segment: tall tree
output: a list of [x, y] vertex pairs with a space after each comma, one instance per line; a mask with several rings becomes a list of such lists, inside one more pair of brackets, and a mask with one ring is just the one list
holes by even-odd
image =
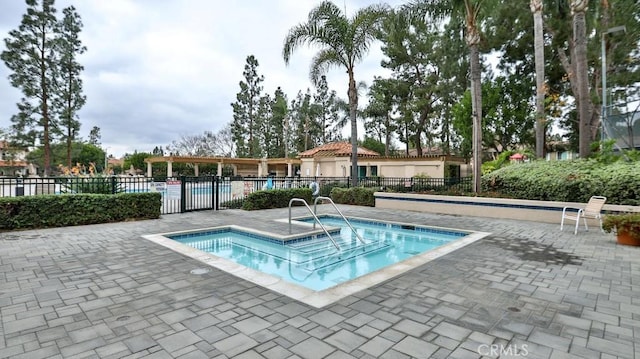
[[291, 123], [293, 130], [293, 136], [292, 140], [295, 147], [296, 152], [302, 152], [314, 147], [315, 140], [320, 135], [315, 125], [315, 116], [313, 106], [311, 99], [311, 94], [309, 88], [303, 96], [302, 91], [299, 91], [295, 99], [292, 100], [290, 113], [291, 113]]
[[591, 113], [590, 111], [592, 106], [589, 91], [587, 52], [586, 13], [588, 6], [588, 0], [571, 0], [570, 4], [571, 8], [573, 29], [573, 40], [575, 44], [575, 63], [577, 86], [577, 101], [579, 120], [579, 154], [581, 158], [586, 158], [590, 155], [591, 125]]
[[52, 97], [56, 91], [56, 85], [57, 65], [59, 61], [58, 40], [57, 36], [58, 22], [55, 15], [54, 0], [26, 0], [27, 10], [18, 29], [9, 31], [9, 37], [4, 39], [6, 49], [0, 56], [12, 73], [8, 76], [13, 86], [21, 90], [24, 96], [17, 105], [18, 113], [11, 118], [12, 126], [19, 137], [18, 141], [23, 144], [33, 145], [38, 138], [43, 146], [44, 155], [43, 166], [45, 176], [49, 175], [51, 168], [51, 146], [53, 131], [57, 125], [55, 114], [52, 110]]
[[545, 89], [544, 52], [543, 13], [543, 0], [530, 0], [530, 8], [533, 14], [534, 24], [534, 51], [536, 79], [536, 158], [544, 158], [544, 154], [546, 127], [546, 121], [544, 113], [544, 100], [546, 91]]
[[[601, 90], [600, 83], [603, 76], [601, 66], [601, 41], [604, 40], [606, 57], [605, 71], [609, 71], [607, 78], [609, 83], [607, 87], [619, 94], [630, 94], [635, 90], [632, 84], [640, 81], [640, 58], [637, 54], [640, 37], [640, 4], [636, 1], [592, 1], [588, 3], [573, 3], [573, 0], [556, 1], [553, 7], [545, 8], [545, 30], [553, 44], [552, 48], [561, 65], [561, 72], [551, 73], [547, 70], [551, 93], [558, 92], [564, 97], [573, 96], [575, 100], [573, 104], [577, 110], [562, 120], [563, 125], [569, 132], [570, 139], [576, 138], [580, 144], [576, 148], [591, 151], [590, 143], [597, 140], [597, 135], [601, 125], [601, 109], [599, 105], [601, 100]], [[579, 60], [577, 39], [581, 37], [575, 31], [581, 31], [582, 25], [575, 27], [576, 23], [582, 24], [582, 14], [585, 18], [586, 48], [586, 68], [581, 73], [576, 67], [585, 63]], [[626, 34], [607, 34], [608, 28], [625, 25], [627, 29]], [[584, 77], [579, 81], [578, 77], [587, 75], [587, 93], [586, 100], [581, 102], [581, 92], [585, 92], [585, 88], [580, 86], [585, 82]], [[588, 113], [586, 124], [581, 118], [580, 111]], [[572, 11], [572, 5], [576, 5], [576, 9], [580, 14]], [[587, 109], [581, 107], [585, 102]]]
[[360, 9], [350, 18], [336, 5], [329, 1], [325, 1], [310, 11], [307, 22], [299, 24], [290, 29], [284, 41], [283, 57], [287, 65], [294, 50], [304, 44], [316, 45], [321, 48], [312, 61], [310, 75], [313, 82], [317, 83], [321, 75], [325, 73], [332, 67], [345, 67], [349, 79], [348, 92], [351, 127], [351, 143], [352, 147], [351, 162], [351, 180], [353, 187], [357, 186], [358, 181], [357, 126], [357, 117], [358, 97], [355, 76], [355, 65], [363, 59], [375, 38], [376, 26], [386, 13], [386, 7], [381, 5], [373, 5]]
[[392, 116], [394, 105], [394, 81], [391, 79], [383, 79], [377, 76], [369, 90], [369, 102], [365, 110], [365, 114], [370, 120], [365, 122], [365, 128], [368, 135], [373, 136], [380, 142], [384, 144], [384, 155], [389, 157], [390, 153], [392, 135], [396, 128], [395, 122]]
[[409, 106], [415, 111], [417, 115], [405, 118], [413, 120], [406, 123], [407, 139], [411, 136], [411, 141], [419, 157], [423, 154], [423, 137], [427, 137], [427, 142], [432, 142], [437, 130], [438, 121], [437, 110], [438, 104], [443, 96], [439, 91], [439, 84], [441, 77], [439, 52], [440, 38], [437, 26], [423, 22], [416, 22], [412, 25], [404, 12], [391, 12], [383, 23], [380, 37], [383, 42], [382, 51], [389, 58], [382, 61], [382, 66], [393, 70], [393, 76], [397, 81], [401, 81], [409, 90], [411, 95]]
[[253, 157], [258, 158], [269, 157], [269, 151], [273, 150], [273, 145], [277, 138], [277, 128], [272, 124], [273, 119], [271, 109], [272, 111], [272, 100], [269, 94], [265, 94], [260, 97], [258, 104], [258, 107], [254, 124], [255, 128], [254, 132], [254, 136], [256, 144]]
[[101, 131], [99, 127], [98, 126], [94, 126], [91, 130], [89, 134], [89, 138], [88, 142], [93, 145], [98, 146], [100, 146], [101, 142]]
[[287, 127], [288, 105], [286, 96], [279, 86], [274, 93], [274, 98], [270, 105], [271, 107], [271, 113], [270, 126], [273, 132], [273, 136], [272, 141], [267, 149], [269, 157], [278, 158], [286, 157], [286, 149], [285, 142]]
[[76, 138], [80, 129], [80, 124], [77, 113], [86, 102], [86, 96], [83, 95], [82, 88], [82, 80], [79, 76], [84, 67], [77, 61], [77, 57], [86, 51], [78, 35], [82, 29], [83, 25], [80, 17], [73, 6], [63, 9], [64, 16], [60, 24], [58, 36], [58, 45], [60, 46], [59, 83], [59, 91], [56, 97], [55, 95], [56, 107], [59, 110], [60, 126], [63, 130], [63, 134], [62, 139], [66, 142], [67, 148], [67, 165], [70, 169], [72, 165], [71, 153], [72, 145]]
[[321, 130], [321, 135], [320, 144], [325, 144], [336, 139], [336, 125], [339, 120], [337, 100], [337, 96], [335, 90], [329, 90], [328, 84], [325, 76], [324, 75], [320, 77], [319, 81], [316, 85], [316, 93], [314, 96], [314, 104], [317, 110], [318, 124]]
[[438, 83], [438, 90], [440, 97], [438, 104], [440, 123], [440, 145], [444, 154], [450, 154], [452, 150], [455, 150], [455, 137], [452, 127], [452, 113], [453, 106], [458, 103], [468, 86], [467, 74], [469, 73], [469, 58], [464, 54], [468, 51], [464, 36], [464, 23], [459, 22], [451, 22], [442, 29], [438, 42], [438, 46], [431, 51], [436, 52], [435, 57], [439, 61], [438, 65], [440, 76]]
[[[530, 100], [530, 96], [520, 96], [532, 88], [531, 81], [521, 81], [525, 77], [520, 72], [507, 77], [498, 77], [492, 81], [484, 81], [483, 86], [483, 111], [485, 115], [483, 119], [483, 147], [491, 149], [496, 153], [500, 153], [506, 150], [513, 150], [522, 145], [531, 146], [535, 140], [533, 134], [534, 119]], [[471, 144], [473, 139], [471, 121], [472, 104], [469, 90], [462, 99], [454, 107], [453, 125], [456, 131], [462, 138], [461, 146], [463, 155], [467, 155], [471, 150]]]
[[439, 19], [447, 21], [458, 21], [464, 17], [465, 29], [465, 38], [469, 51], [470, 75], [470, 89], [472, 104], [473, 136], [473, 192], [481, 192], [482, 136], [482, 111], [481, 68], [479, 47], [481, 39], [480, 24], [480, 13], [482, 9], [493, 7], [484, 0], [415, 0], [406, 7], [413, 19], [427, 15]]
[[236, 102], [232, 103], [233, 111], [233, 121], [231, 127], [238, 157], [245, 157], [254, 158], [258, 156], [259, 148], [259, 140], [256, 134], [256, 129], [259, 128], [258, 117], [263, 86], [264, 76], [258, 74], [257, 69], [259, 65], [258, 61], [252, 54], [247, 57], [243, 73], [244, 81], [239, 82], [240, 90], [236, 97]]

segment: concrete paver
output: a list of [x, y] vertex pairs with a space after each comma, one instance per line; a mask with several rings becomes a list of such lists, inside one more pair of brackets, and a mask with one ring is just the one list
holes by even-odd
[[[143, 239], [142, 235], [235, 224], [286, 235], [289, 226], [273, 220], [286, 218], [288, 209], [247, 212], [238, 210], [210, 211], [168, 215], [156, 220], [0, 233], [0, 358], [96, 357], [105, 358], [202, 358], [225, 357], [258, 358], [408, 358], [412, 357], [467, 358], [514, 356], [537, 358], [634, 358], [640, 351], [640, 248], [617, 246], [613, 237], [596, 231], [573, 233], [559, 231], [559, 225], [443, 215], [348, 206], [339, 206], [346, 215], [488, 232], [489, 236], [392, 279], [318, 309], [253, 284], [211, 267], [205, 274], [191, 274], [192, 270], [206, 265]], [[302, 209], [294, 207], [294, 216], [306, 215]]]

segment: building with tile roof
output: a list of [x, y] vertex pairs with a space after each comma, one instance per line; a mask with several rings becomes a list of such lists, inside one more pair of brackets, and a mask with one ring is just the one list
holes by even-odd
[[26, 176], [37, 173], [37, 169], [35, 165], [28, 162], [26, 158], [28, 151], [27, 149], [12, 147], [7, 141], [0, 141], [0, 176]]
[[[245, 158], [170, 156], [146, 157], [147, 169], [147, 176], [151, 176], [153, 163], [167, 163], [167, 176], [171, 177], [175, 175], [172, 170], [172, 163], [192, 163], [197, 177], [198, 173], [198, 164], [203, 163], [217, 164], [217, 175], [222, 176], [224, 167], [228, 167], [234, 176], [263, 177], [273, 175], [280, 177], [292, 176], [315, 177], [349, 177], [351, 173], [351, 144], [347, 142], [333, 142], [299, 153], [298, 158]], [[359, 177], [372, 177], [376, 176], [395, 177], [408, 177], [421, 176], [435, 178], [456, 177], [465, 176], [469, 174], [465, 160], [460, 157], [437, 154], [431, 154], [420, 156], [411, 155], [389, 156], [382, 156], [377, 152], [358, 146], [358, 169]]]
[[[467, 167], [464, 158], [439, 154], [416, 156], [382, 156], [377, 152], [358, 146], [358, 172], [360, 177], [382, 176], [387, 177], [403, 177], [426, 176], [434, 178], [459, 177], [461, 172], [461, 167]], [[350, 176], [352, 145], [348, 142], [333, 142], [299, 153], [300, 163], [300, 176], [331, 177], [346, 177]]]

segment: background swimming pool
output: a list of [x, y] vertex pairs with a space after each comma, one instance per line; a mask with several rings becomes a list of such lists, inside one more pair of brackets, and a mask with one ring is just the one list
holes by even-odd
[[349, 220], [366, 243], [361, 243], [341, 218], [321, 217], [322, 224], [331, 227], [340, 227], [332, 236], [342, 250], [338, 251], [328, 238], [324, 235], [302, 241], [294, 241], [284, 244], [276, 240], [233, 229], [223, 229], [209, 232], [184, 234], [169, 236], [174, 240], [198, 249], [229, 260], [264, 273], [279, 277], [286, 281], [318, 291], [323, 290], [375, 271], [428, 251], [465, 236], [468, 233], [403, 225], [375, 221]]

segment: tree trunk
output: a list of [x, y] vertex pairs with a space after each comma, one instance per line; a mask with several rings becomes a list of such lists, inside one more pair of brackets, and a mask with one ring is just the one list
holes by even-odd
[[473, 159], [472, 163], [473, 169], [473, 192], [477, 193], [481, 192], [482, 137], [482, 104], [481, 81], [481, 70], [480, 65], [478, 44], [480, 39], [479, 33], [475, 27], [471, 28], [467, 26], [467, 43], [469, 47], [470, 55], [471, 88], [472, 110], [473, 132]]
[[[70, 170], [71, 166], [71, 150], [73, 139], [72, 110], [72, 96], [73, 86], [72, 84], [73, 80], [73, 76], [70, 75], [69, 80], [67, 86], [68, 86], [67, 103], [67, 109], [66, 114], [68, 123], [67, 128], [67, 139], [66, 144], [67, 150], [66, 148], [67, 154], [67, 166]], [[106, 169], [106, 163], [105, 165], [105, 171]]]
[[42, 94], [42, 102], [41, 113], [43, 125], [43, 132], [44, 172], [44, 177], [48, 177], [50, 175], [51, 163], [50, 131], [50, 122], [48, 104], [48, 87], [46, 79], [46, 75], [47, 65], [46, 61], [47, 57], [46, 52], [46, 32], [44, 29], [41, 33], [41, 38], [40, 65], [40, 83]]
[[575, 46], [575, 59], [576, 77], [578, 90], [579, 138], [579, 154], [581, 158], [587, 158], [590, 154], [591, 128], [591, 112], [590, 110], [591, 104], [589, 92], [587, 52], [586, 22], [585, 15], [588, 5], [587, 0], [571, 0], [571, 6], [573, 17], [573, 35]]
[[351, 163], [352, 167], [351, 174], [351, 187], [358, 187], [358, 167], [357, 163], [358, 159], [357, 148], [358, 148], [357, 139], [357, 119], [356, 114], [358, 101], [357, 94], [356, 83], [354, 77], [353, 69], [348, 69], [349, 81], [349, 88], [348, 92], [349, 102], [349, 107], [351, 126], [351, 146], [352, 144]]
[[391, 133], [389, 130], [390, 125], [391, 121], [391, 116], [389, 112], [388, 111], [386, 115], [387, 117], [385, 125], [385, 157], [389, 157], [389, 148], [391, 140]]
[[546, 121], [544, 111], [545, 85], [544, 57], [543, 28], [543, 17], [542, 19], [543, 4], [542, 0], [531, 0], [530, 6], [534, 19], [534, 36], [536, 83], [536, 158], [544, 158], [544, 152]]

